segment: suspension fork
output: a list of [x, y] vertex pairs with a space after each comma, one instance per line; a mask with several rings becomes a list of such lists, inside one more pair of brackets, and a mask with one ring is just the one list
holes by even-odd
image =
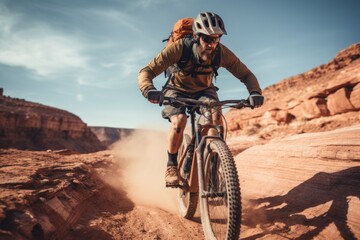
[[[223, 126], [213, 125], [212, 116], [211, 112], [207, 109], [204, 114], [206, 119], [205, 124], [201, 125], [203, 124], [198, 123], [196, 126], [196, 139], [195, 137], [196, 145], [196, 151], [195, 149], [196, 154], [198, 178], [198, 184], [199, 184], [198, 188], [200, 196], [204, 196], [206, 195], [204, 189], [205, 189], [204, 180], [204, 160], [205, 162], [204, 156], [204, 152], [205, 148], [209, 143], [212, 139], [219, 139], [223, 140]], [[215, 136], [206, 135], [209, 131], [211, 129], [216, 129], [218, 134]], [[205, 131], [205, 136], [204, 134]]]
[[200, 142], [196, 149], [197, 168], [198, 176], [198, 181], [199, 187], [198, 185], [200, 196], [202, 196], [204, 192], [204, 151], [206, 144], [207, 146], [208, 139], [217, 139], [220, 137], [212, 136], [206, 136], [202, 137]]

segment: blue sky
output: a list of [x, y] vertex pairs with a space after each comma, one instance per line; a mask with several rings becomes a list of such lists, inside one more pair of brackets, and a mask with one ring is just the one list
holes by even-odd
[[[306, 71], [331, 60], [337, 52], [360, 40], [360, 0], [304, 0], [300, 1], [280, 0], [239, 0], [235, 1], [187, 0], [42, 0], [0, 0], [0, 87], [4, 88], [4, 95], [28, 100], [67, 110], [77, 115], [90, 126], [102, 126], [132, 128], [147, 128], [168, 126], [167, 122], [160, 117], [161, 108], [146, 101], [139, 92], [137, 82], [138, 71], [150, 61], [164, 46], [161, 40], [168, 36], [174, 23], [181, 17], [195, 17], [199, 12], [208, 11], [216, 12], [223, 18], [228, 34], [222, 38], [222, 43], [231, 49], [257, 76], [262, 88], [269, 86], [286, 78]], [[221, 99], [240, 98], [248, 97], [244, 85], [240, 83], [225, 70], [220, 70], [216, 85], [220, 88], [219, 95]], [[154, 80], [155, 85], [160, 89], [166, 79], [161, 75]]]

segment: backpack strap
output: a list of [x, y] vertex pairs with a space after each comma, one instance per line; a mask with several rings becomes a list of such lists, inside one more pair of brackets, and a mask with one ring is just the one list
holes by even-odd
[[165, 84], [162, 88], [162, 90], [163, 92], [171, 80], [171, 77], [174, 72], [176, 72], [181, 71], [182, 67], [183, 69], [189, 61], [191, 57], [192, 53], [192, 49], [194, 42], [194, 40], [192, 36], [191, 35], [187, 35], [181, 40], [184, 42], [182, 54], [179, 61], [175, 64], [171, 66], [164, 72], [166, 78], [167, 77], [168, 78]]
[[177, 65], [180, 69], [184, 68], [191, 58], [192, 54], [192, 50], [194, 42], [195, 42], [192, 36], [187, 36], [183, 38], [184, 46], [181, 57]]
[[218, 75], [218, 70], [217, 72], [218, 68], [219, 70], [221, 57], [220, 50], [220, 46], [219, 43], [215, 50], [216, 52], [215, 51], [215, 56], [212, 62], [212, 65], [211, 66], [213, 70], [213, 75], [216, 82], [216, 78]]
[[176, 72], [181, 71], [182, 67], [183, 69], [189, 61], [191, 57], [192, 53], [192, 47], [194, 43], [192, 36], [187, 36], [182, 39], [182, 40], [184, 44], [183, 46], [182, 54], [179, 61], [175, 64], [169, 67], [164, 73], [165, 73], [165, 77], [169, 77], [172, 73]]
[[[164, 72], [166, 78], [167, 77], [168, 78], [165, 84], [162, 88], [163, 92], [171, 80], [172, 74], [176, 72], [183, 71], [182, 69], [184, 68], [193, 56], [192, 51], [193, 46], [195, 42], [195, 41], [193, 37], [194, 36], [188, 35], [182, 39], [184, 44], [182, 54], [179, 61], [175, 64], [171, 66]], [[189, 74], [194, 77], [196, 77], [196, 75], [205, 75], [210, 73], [195, 71], [200, 67], [211, 67], [213, 71], [213, 76], [215, 80], [218, 75], [218, 70], [220, 66], [220, 49], [219, 45], [218, 45], [215, 50], [215, 56], [212, 62], [212, 64], [208, 66], [199, 64], [194, 64], [194, 67], [189, 71], [185, 71]]]

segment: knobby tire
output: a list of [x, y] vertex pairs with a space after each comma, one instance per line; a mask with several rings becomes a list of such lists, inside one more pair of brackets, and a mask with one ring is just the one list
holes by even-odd
[[201, 218], [203, 228], [206, 239], [222, 239], [231, 240], [239, 238], [241, 222], [241, 202], [240, 189], [237, 171], [232, 154], [224, 141], [220, 140], [213, 140], [205, 146], [204, 157], [204, 194], [208, 196], [200, 196]]

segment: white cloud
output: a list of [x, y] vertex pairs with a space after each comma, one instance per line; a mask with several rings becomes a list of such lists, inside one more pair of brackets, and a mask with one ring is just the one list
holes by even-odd
[[7, 36], [11, 31], [11, 30], [18, 21], [18, 16], [14, 14], [11, 15], [6, 7], [0, 3], [0, 33], [1, 39], [3, 36]]
[[160, 1], [158, 0], [139, 0], [134, 2], [136, 6], [144, 8], [146, 8], [153, 5], [158, 3]]
[[111, 62], [107, 63], [102, 63], [101, 66], [105, 68], [110, 68], [118, 66], [118, 63], [114, 62]]
[[111, 83], [112, 81], [105, 80], [106, 77], [102, 76], [98, 73], [95, 73], [91, 74], [91, 70], [90, 72], [84, 72], [79, 75], [76, 79], [77, 84], [81, 86], [88, 86], [97, 88], [101, 88], [106, 89], [110, 87], [111, 87]]
[[77, 101], [82, 102], [84, 101], [84, 95], [80, 93], [79, 92], [76, 96]]
[[108, 10], [88, 10], [88, 12], [103, 18], [112, 22], [112, 24], [117, 25], [123, 26], [132, 31], [137, 33], [141, 33], [141, 31], [136, 25], [131, 23], [131, 19], [126, 13], [119, 11], [115, 10], [111, 10], [107, 9]]
[[130, 3], [134, 4], [135, 7], [145, 8], [149, 8], [149, 7], [158, 5], [162, 3], [171, 4], [171, 2], [175, 2], [177, 0], [136, 0], [138, 1], [133, 1]]
[[4, 64], [15, 66], [22, 66], [31, 70], [35, 71], [38, 75], [45, 76], [65, 70], [69, 68], [86, 68], [87, 59], [81, 55], [81, 47], [75, 42], [63, 36], [57, 36], [53, 35], [41, 34], [42, 31], [32, 31], [31, 33], [26, 33], [13, 36], [1, 42], [0, 51], [0, 62]]
[[144, 58], [148, 58], [147, 57], [144, 50], [138, 49], [134, 49], [122, 53], [118, 56], [113, 57], [117, 60], [109, 62], [97, 63], [96, 65], [102, 67], [99, 69], [90, 69], [87, 71], [82, 72], [77, 75], [76, 80], [77, 84], [83, 86], [88, 86], [107, 89], [113, 87], [117, 85], [126, 85], [131, 84], [135, 82], [127, 79], [135, 79], [141, 67], [138, 62], [143, 62]]
[[54, 31], [44, 24], [35, 24], [31, 27], [26, 29], [22, 29], [15, 30], [14, 26], [23, 19], [18, 15], [14, 15], [7, 10], [4, 6], [0, 6], [0, 63], [12, 66], [21, 66], [33, 71], [38, 75], [44, 77], [64, 71], [76, 68], [87, 68], [87, 58], [82, 53], [83, 48], [81, 43], [73, 38]]
[[272, 48], [268, 47], [268, 48], [261, 49], [257, 51], [252, 53], [250, 56], [251, 57], [257, 57], [268, 53], [272, 51]]
[[140, 49], [131, 49], [121, 54], [118, 58], [119, 60], [111, 62], [102, 63], [101, 66], [105, 68], [111, 68], [115, 69], [118, 68], [120, 72], [120, 76], [118, 77], [127, 77], [132, 74], [137, 74], [137, 73], [140, 69], [139, 62], [142, 62], [143, 59], [147, 58], [147, 56], [144, 50]]

